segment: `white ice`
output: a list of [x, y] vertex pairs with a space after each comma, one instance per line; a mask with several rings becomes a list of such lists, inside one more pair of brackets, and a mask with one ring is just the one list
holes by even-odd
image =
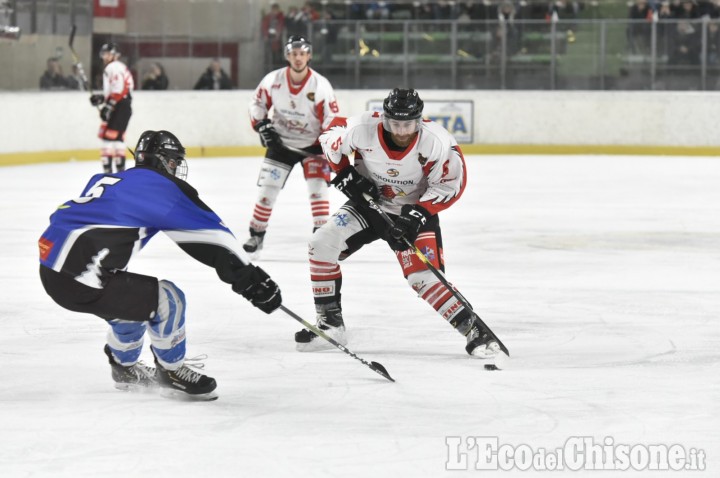
[[[0, 265], [0, 477], [420, 477], [501, 475], [473, 470], [475, 455], [468, 453], [469, 471], [447, 471], [447, 437], [498, 437], [500, 443], [554, 449], [574, 435], [629, 444], [677, 444], [707, 453], [707, 473], [647, 472], [648, 476], [719, 476], [720, 432], [720, 322], [720, 159], [699, 157], [468, 156], [469, 182], [463, 198], [441, 216], [448, 276], [510, 349], [512, 358], [506, 370], [490, 372], [464, 352], [464, 339], [410, 290], [392, 253], [381, 243], [372, 244], [342, 264], [344, 313], [353, 353], [384, 365], [397, 382], [392, 384], [339, 350], [305, 355], [294, 351], [293, 335], [300, 324], [280, 311], [268, 316], [250, 306], [208, 268], [192, 260], [163, 235], [156, 237], [132, 264], [130, 270], [172, 280], [187, 293], [188, 355], [208, 354], [205, 371], [217, 379], [220, 398], [216, 402], [182, 403], [151, 394], [126, 394], [114, 389], [103, 349], [106, 327], [102, 319], [61, 309], [44, 292], [39, 281], [36, 242], [55, 206], [77, 195], [100, 166], [96, 161], [0, 168]], [[276, 205], [260, 264], [280, 284], [286, 307], [315, 322], [305, 252], [311, 224], [303, 177], [295, 170]], [[255, 181], [261, 158], [191, 159], [189, 181], [243, 242], [256, 195]], [[570, 476], [619, 476], [615, 473], [579, 471]], [[341, 194], [332, 191], [332, 210], [342, 204]], [[511, 475], [533, 476], [514, 469]]]

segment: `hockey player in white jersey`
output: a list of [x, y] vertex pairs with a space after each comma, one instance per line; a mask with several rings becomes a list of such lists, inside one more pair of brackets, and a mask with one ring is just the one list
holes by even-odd
[[[187, 171], [184, 148], [175, 135], [167, 131], [145, 131], [136, 145], [136, 166], [117, 174], [98, 174], [92, 177], [80, 196], [59, 206], [50, 219], [50, 224], [39, 239], [40, 275], [45, 290], [56, 303], [71, 311], [93, 314], [105, 319], [110, 327], [104, 349], [117, 389], [164, 387], [195, 399], [215, 399], [216, 380], [193, 370], [185, 364], [186, 337], [185, 332], [186, 299], [182, 290], [172, 282], [126, 270], [130, 260], [161, 230], [194, 259], [215, 269], [219, 278], [256, 307], [268, 314], [280, 306], [282, 301], [279, 287], [262, 269], [250, 263], [240, 244], [218, 216], [200, 198], [197, 191], [184, 181]], [[152, 367], [139, 361], [146, 333], [150, 339], [156, 366]]]
[[[328, 127], [339, 110], [332, 86], [328, 80], [308, 66], [312, 56], [312, 45], [304, 36], [290, 36], [284, 48], [289, 66], [271, 72], [264, 77], [256, 89], [249, 108], [251, 124], [259, 134], [262, 145], [267, 148], [257, 183], [258, 193], [249, 227], [251, 236], [243, 246], [246, 251], [256, 256], [263, 247], [264, 236], [277, 198], [294, 166], [298, 163], [302, 164], [313, 220], [313, 230], [323, 225], [329, 217], [329, 204], [328, 183], [330, 179], [330, 170], [326, 160], [319, 157], [308, 157], [285, 150], [283, 144], [317, 154], [323, 154], [318, 139], [322, 131]], [[272, 119], [268, 115], [272, 107]]]
[[[383, 113], [369, 112], [347, 119], [337, 118], [319, 140], [336, 176], [331, 183], [350, 199], [313, 235], [309, 244], [309, 263], [318, 327], [343, 345], [347, 343], [341, 304], [341, 290], [342, 275], [339, 263], [365, 245], [379, 239], [386, 240], [394, 251], [410, 287], [466, 338], [466, 352], [475, 357], [488, 358], [497, 354], [500, 347], [478, 320], [472, 310], [468, 310], [432, 273], [406, 244], [404, 238], [415, 245], [437, 269], [444, 270], [442, 237], [438, 214], [454, 204], [461, 196], [466, 186], [466, 168], [461, 149], [450, 133], [437, 123], [422, 120], [423, 103], [417, 92], [411, 89], [394, 89], [383, 102]], [[330, 344], [308, 329], [304, 329], [294, 334], [298, 351], [311, 351], [329, 348]], [[390, 228], [378, 213], [369, 208], [365, 195], [370, 196], [395, 222]]]
[[107, 43], [101, 46], [99, 54], [104, 64], [103, 79], [103, 93], [91, 95], [90, 101], [93, 106], [101, 106], [100, 115], [102, 122], [97, 136], [102, 140], [101, 156], [104, 173], [112, 173], [114, 163], [116, 172], [125, 171], [126, 149], [124, 142], [125, 134], [132, 113], [131, 104], [131, 93], [134, 88], [134, 80], [126, 65], [119, 60], [120, 53], [116, 44], [112, 43]]

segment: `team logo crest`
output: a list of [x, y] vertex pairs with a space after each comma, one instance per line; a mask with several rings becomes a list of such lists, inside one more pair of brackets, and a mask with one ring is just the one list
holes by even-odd
[[380, 187], [380, 192], [383, 197], [390, 199], [397, 197], [403, 197], [407, 195], [402, 188], [395, 186], [388, 185], [384, 185]]
[[271, 177], [275, 180], [277, 180], [280, 178], [280, 174], [278, 170], [274, 168], [270, 172]]
[[418, 160], [421, 166], [424, 166], [428, 160], [429, 159], [421, 155], [418, 155]]
[[393, 168], [387, 170], [387, 174], [391, 177], [396, 177], [400, 174], [399, 171]]
[[292, 101], [291, 99], [290, 104], [293, 109], [296, 109], [296, 104], [293, 99]]
[[421, 249], [421, 251], [423, 254], [429, 261], [433, 261], [435, 258], [435, 251], [431, 248], [428, 246], [426, 246]]
[[309, 92], [307, 95], [308, 100], [314, 102], [315, 98], [315, 93], [313, 92]]
[[343, 213], [344, 214], [338, 214], [334, 216], [334, 224], [340, 227], [345, 227], [349, 224], [348, 215]]

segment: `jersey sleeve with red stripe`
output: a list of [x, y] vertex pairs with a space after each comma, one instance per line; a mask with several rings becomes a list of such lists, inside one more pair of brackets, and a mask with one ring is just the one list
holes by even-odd
[[449, 207], [460, 198], [464, 191], [467, 179], [466, 164], [461, 150], [454, 137], [443, 128], [435, 123], [426, 124], [426, 132], [432, 137], [432, 141], [424, 142], [420, 154], [428, 158], [423, 168], [423, 172], [427, 179], [428, 187], [417, 202], [433, 215]]
[[256, 123], [268, 117], [268, 113], [273, 104], [272, 97], [272, 91], [277, 75], [277, 70], [267, 74], [261, 81], [255, 90], [254, 94], [249, 106], [249, 114], [252, 126], [255, 127]]
[[327, 129], [322, 133], [319, 139], [320, 144], [333, 171], [338, 172], [350, 165], [348, 157], [352, 150], [346, 147], [347, 140], [345, 135], [349, 132], [348, 129], [347, 118], [340, 116], [335, 116], [329, 124]]
[[339, 112], [338, 104], [332, 87], [329, 81], [325, 78], [316, 73], [317, 89], [316, 87], [315, 97], [316, 115], [320, 122], [322, 131], [323, 130], [327, 129], [331, 124], [333, 120]]

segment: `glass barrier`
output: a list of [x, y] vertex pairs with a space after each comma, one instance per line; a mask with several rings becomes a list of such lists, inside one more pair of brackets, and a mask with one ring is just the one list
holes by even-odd
[[[720, 20], [707, 17], [687, 20], [636, 20], [603, 18], [531, 20], [381, 20], [375, 19], [339, 20], [321, 19], [308, 24], [305, 31], [314, 44], [313, 67], [327, 77], [337, 89], [385, 89], [399, 85], [421, 89], [651, 90], [715, 90], [720, 88]], [[101, 82], [102, 67], [96, 53], [105, 41], [117, 42], [140, 90], [154, 62], [162, 64], [170, 81], [170, 89], [192, 89], [213, 58], [217, 57], [236, 87], [253, 89], [265, 73], [286, 63], [272, 42], [263, 40], [259, 21], [245, 29], [235, 20], [245, 9], [242, 4], [225, 13], [203, 7], [218, 0], [194, 0], [192, 8], [175, 12], [171, 18], [154, 22], [153, 17], [168, 17], [167, 0], [134, 0], [128, 11], [128, 29], [135, 33], [107, 35], [93, 34], [92, 2], [85, 0], [35, 0], [31, 2], [15, 1], [12, 17], [4, 17], [24, 32], [20, 39], [0, 36], [0, 91], [36, 90], [49, 59], [57, 58], [64, 75], [71, 75], [73, 64], [67, 44], [70, 25], [78, 25], [76, 48], [95, 89]]]
[[720, 67], [720, 22], [705, 18], [690, 20], [669, 20], [654, 22], [623, 20], [521, 21], [439, 22], [332, 22], [337, 41], [325, 41], [325, 31], [311, 28], [312, 40], [327, 45], [313, 64], [339, 88], [380, 88], [400, 84], [421, 89], [651, 90], [715, 90], [719, 85], [717, 80]]

